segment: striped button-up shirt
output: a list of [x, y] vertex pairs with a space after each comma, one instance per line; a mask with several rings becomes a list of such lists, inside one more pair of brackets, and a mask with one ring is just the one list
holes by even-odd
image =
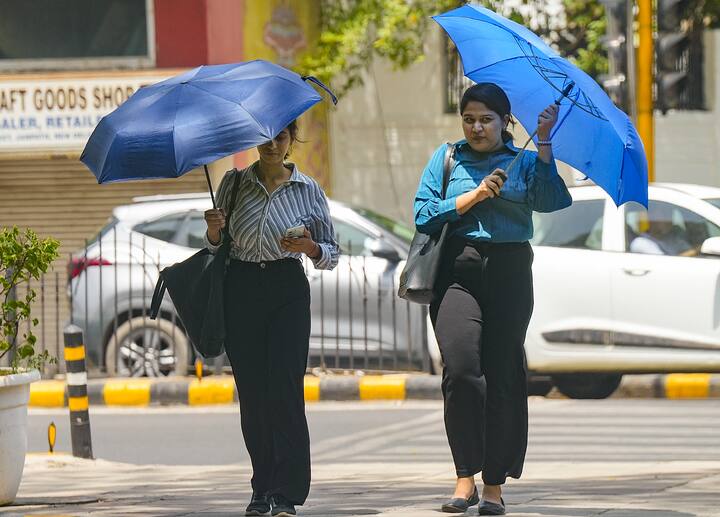
[[[332, 269], [338, 264], [339, 250], [325, 194], [316, 181], [300, 172], [294, 164], [290, 179], [270, 194], [256, 175], [256, 163], [243, 170], [234, 169], [227, 172], [220, 184], [217, 194], [217, 206], [222, 208], [228, 213], [234, 182], [239, 181], [235, 204], [229, 223], [229, 232], [233, 240], [230, 256], [234, 259], [250, 262], [270, 261], [285, 258], [301, 259], [303, 254], [282, 250], [280, 243], [288, 228], [303, 225], [311, 232], [313, 240], [320, 246], [321, 255], [312, 261], [316, 269]], [[206, 232], [205, 244], [214, 254], [220, 247], [209, 242]]]

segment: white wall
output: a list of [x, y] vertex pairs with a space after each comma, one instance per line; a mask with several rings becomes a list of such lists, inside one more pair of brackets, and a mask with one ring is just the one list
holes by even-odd
[[433, 27], [427, 39], [425, 61], [404, 71], [394, 71], [387, 62], [376, 60], [365, 77], [365, 85], [356, 88], [344, 96], [330, 115], [332, 175], [332, 197], [338, 200], [362, 205], [395, 218], [410, 222], [412, 218], [412, 202], [422, 170], [435, 148], [443, 142], [463, 138], [458, 115], [444, 113], [443, 90], [444, 70], [441, 58], [442, 40], [439, 27]]

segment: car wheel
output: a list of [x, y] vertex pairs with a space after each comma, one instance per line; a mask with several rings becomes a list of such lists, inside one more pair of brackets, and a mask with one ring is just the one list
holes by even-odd
[[553, 383], [551, 378], [545, 376], [541, 376], [529, 375], [527, 383], [528, 396], [547, 396], [553, 387]]
[[603, 399], [609, 397], [618, 387], [623, 376], [619, 374], [608, 374], [588, 373], [586, 374], [561, 374], [552, 376], [553, 381], [558, 390], [564, 395], [573, 399]]
[[163, 319], [152, 320], [145, 317], [135, 317], [122, 324], [111, 338], [106, 349], [105, 362], [106, 370], [109, 375], [131, 377], [158, 377], [176, 375], [186, 375], [188, 370], [189, 344], [188, 339], [182, 330], [171, 322]]

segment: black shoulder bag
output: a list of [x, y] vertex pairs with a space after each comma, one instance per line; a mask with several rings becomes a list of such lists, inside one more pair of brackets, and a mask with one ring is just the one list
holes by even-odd
[[[402, 298], [411, 302], [422, 304], [429, 304], [434, 298], [434, 288], [442, 256], [442, 251], [448, 230], [449, 223], [445, 223], [439, 232], [433, 235], [424, 234], [416, 231], [412, 241], [405, 266], [401, 274], [398, 295]], [[442, 198], [445, 198], [450, 175], [454, 164], [454, 145], [448, 143], [444, 161], [444, 169], [442, 191]]]
[[229, 231], [230, 220], [234, 207], [240, 179], [236, 173], [225, 227], [222, 232], [222, 244], [214, 255], [206, 247], [184, 261], [165, 267], [160, 273], [153, 296], [150, 309], [150, 318], [155, 319], [158, 315], [165, 290], [168, 292], [187, 334], [198, 353], [205, 358], [211, 358], [219, 356], [223, 353], [225, 336], [224, 307], [224, 283], [231, 243]]

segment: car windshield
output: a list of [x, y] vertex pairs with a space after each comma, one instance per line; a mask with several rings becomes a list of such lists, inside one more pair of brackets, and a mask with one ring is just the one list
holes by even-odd
[[409, 244], [413, 240], [414, 232], [409, 227], [397, 221], [368, 209], [357, 207], [352, 208], [359, 214]]
[[720, 208], [720, 198], [706, 198], [705, 201], [709, 203], [718, 208]]

